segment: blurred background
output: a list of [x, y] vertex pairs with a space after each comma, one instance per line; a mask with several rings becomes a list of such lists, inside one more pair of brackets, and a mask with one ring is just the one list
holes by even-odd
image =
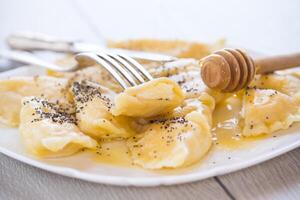
[[153, 0], [149, 1], [137, 0], [88, 0], [84, 1], [76, 0], [28, 0], [24, 1], [14, 0], [0, 0], [0, 49], [5, 47], [4, 39], [10, 33], [21, 30], [26, 30], [42, 32], [65, 38], [80, 39], [88, 41], [102, 43], [107, 39], [153, 38], [174, 39], [184, 39], [209, 43], [224, 37], [230, 45], [247, 48], [268, 54], [286, 53], [300, 51], [300, 0], [267, 0], [263, 1], [257, 0], [240, 1], [234, 0], [221, 1], [213, 0], [206, 1], [186, 0], [182, 1], [170, 0]]

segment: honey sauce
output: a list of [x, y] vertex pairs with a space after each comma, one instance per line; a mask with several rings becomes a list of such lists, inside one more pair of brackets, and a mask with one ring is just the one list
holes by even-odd
[[243, 121], [241, 117], [242, 107], [242, 99], [241, 95], [234, 95], [219, 103], [216, 107], [213, 113], [213, 125], [212, 132], [213, 136], [214, 144], [221, 148], [230, 149], [236, 149], [245, 148], [249, 147], [252, 143], [251, 142], [268, 137], [264, 135], [249, 137], [243, 137], [241, 133], [242, 131], [242, 125]]

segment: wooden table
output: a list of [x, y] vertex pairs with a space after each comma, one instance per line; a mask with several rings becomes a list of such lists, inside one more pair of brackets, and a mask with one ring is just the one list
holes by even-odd
[[[190, 0], [180, 1], [165, 0], [143, 1], [138, 0], [130, 1], [119, 1], [115, 0], [105, 1], [65, 1], [57, 0], [47, 1], [29, 0], [25, 1], [9, 0], [1, 0], [0, 5], [0, 41], [3, 41], [7, 34], [19, 30], [28, 30], [44, 32], [55, 35], [83, 39], [94, 42], [102, 42], [108, 38], [119, 39], [140, 37], [159, 38], [187, 38], [192, 40], [211, 41], [223, 37], [227, 37], [230, 43], [272, 54], [300, 51], [300, 15], [298, 11], [300, 4], [298, 0], [290, 1], [260, 1], [216, 1], [198, 2]], [[175, 186], [146, 188], [120, 187], [96, 184], [64, 177], [41, 170], [19, 162], [0, 154], [0, 199], [121, 199], [253, 199], [300, 199], [300, 148], [274, 159], [253, 167], [233, 173], [208, 179], [203, 181]], [[0, 50], [5, 48], [4, 42], [0, 42]]]

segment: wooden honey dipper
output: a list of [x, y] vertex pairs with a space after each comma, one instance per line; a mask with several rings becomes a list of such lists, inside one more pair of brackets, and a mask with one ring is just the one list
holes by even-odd
[[234, 92], [244, 88], [253, 80], [255, 74], [263, 74], [272, 72], [277, 70], [281, 70], [290, 68], [300, 66], [300, 53], [261, 58], [257, 59], [253, 59], [245, 52], [239, 49], [224, 49], [215, 52], [212, 54], [201, 59], [200, 61], [201, 71], [201, 75], [204, 82], [210, 88], [219, 90], [223, 92]]

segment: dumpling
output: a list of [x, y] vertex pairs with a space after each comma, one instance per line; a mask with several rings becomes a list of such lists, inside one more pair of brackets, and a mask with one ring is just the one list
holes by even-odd
[[255, 77], [255, 80], [251, 83], [250, 87], [254, 87], [264, 89], [273, 89], [290, 96], [296, 96], [294, 95], [300, 96], [300, 79], [295, 76], [287, 74], [283, 75], [274, 74], [271, 74], [267, 75], [259, 75]]
[[123, 92], [119, 94], [115, 97], [115, 104], [112, 110], [112, 114], [116, 116], [122, 115], [134, 117], [151, 117], [161, 115], [167, 113], [171, 111], [182, 104], [184, 99], [184, 95], [180, 87], [176, 83], [171, 80], [167, 78], [158, 78], [153, 80], [137, 86], [128, 88]]
[[118, 48], [122, 48], [141, 51], [149, 51], [171, 55], [182, 58], [194, 58], [199, 59], [207, 55], [216, 50], [221, 49], [224, 45], [225, 41], [223, 40], [216, 41], [214, 44], [209, 45], [196, 42], [190, 42], [179, 40], [167, 40], [147, 39], [135, 39], [137, 40], [117, 41], [109, 41], [108, 47]]
[[242, 134], [245, 136], [252, 136], [271, 133], [278, 130], [283, 129], [287, 129], [292, 123], [296, 121], [300, 121], [300, 110], [297, 105], [293, 98], [287, 95], [272, 89], [250, 89], [245, 92], [243, 103], [242, 117], [244, 118], [244, 125]]
[[62, 108], [58, 105], [41, 98], [35, 97], [25, 97], [22, 101], [22, 107], [20, 115], [20, 124], [19, 128], [23, 144], [28, 151], [33, 154], [40, 157], [57, 157], [70, 155], [75, 153], [84, 148], [96, 148], [97, 142], [88, 136], [84, 135], [75, 124], [75, 118], [66, 110]]
[[128, 140], [128, 145], [132, 155], [133, 163], [141, 166], [147, 169], [173, 168], [190, 165], [202, 158], [207, 152], [211, 146], [212, 142], [211, 134], [210, 130], [211, 126], [211, 111], [209, 107], [204, 105], [197, 99], [192, 99], [187, 102], [187, 108], [190, 112], [184, 116], [178, 116], [178, 114], [186, 112], [176, 112], [177, 116], [163, 119], [151, 120], [144, 133], [135, 136]]
[[113, 103], [112, 101], [115, 93], [111, 91], [106, 88], [94, 83], [84, 81], [80, 83], [75, 82], [72, 87], [72, 91], [76, 107], [76, 115], [78, 126], [80, 130], [94, 138], [98, 139], [119, 138], [126, 138], [135, 134], [135, 131], [130, 127], [134, 123], [131, 118], [124, 116], [113, 116], [110, 111]]
[[219, 91], [213, 90], [207, 87], [199, 75], [199, 64], [197, 60], [189, 59], [180, 59], [175, 61], [166, 63], [162, 66], [158, 67], [157, 66], [150, 69], [149, 68], [149, 72], [155, 77], [160, 77], [165, 76], [178, 84], [181, 88], [184, 94], [185, 99], [196, 98], [202, 95], [203, 92], [207, 93], [211, 96], [215, 98], [216, 102], [217, 103], [226, 98], [230, 96], [230, 93], [223, 93]]
[[11, 126], [18, 126], [19, 122], [19, 115], [21, 107], [21, 99], [26, 96], [35, 96], [44, 97], [54, 102], [58, 101], [63, 104], [64, 103], [68, 103], [70, 99], [69, 94], [67, 89], [68, 81], [67, 79], [56, 78], [44, 76], [36, 76], [34, 77], [16, 77], [3, 80], [0, 80], [0, 122], [4, 123]]
[[51, 71], [49, 70], [47, 74], [51, 76], [62, 78], [66, 78], [70, 80], [70, 84], [74, 83], [72, 82], [88, 81], [92, 82], [97, 83], [110, 89], [116, 92], [121, 92], [122, 88], [106, 70], [99, 66], [95, 65], [87, 67], [86, 67], [74, 72], [61, 72]]

